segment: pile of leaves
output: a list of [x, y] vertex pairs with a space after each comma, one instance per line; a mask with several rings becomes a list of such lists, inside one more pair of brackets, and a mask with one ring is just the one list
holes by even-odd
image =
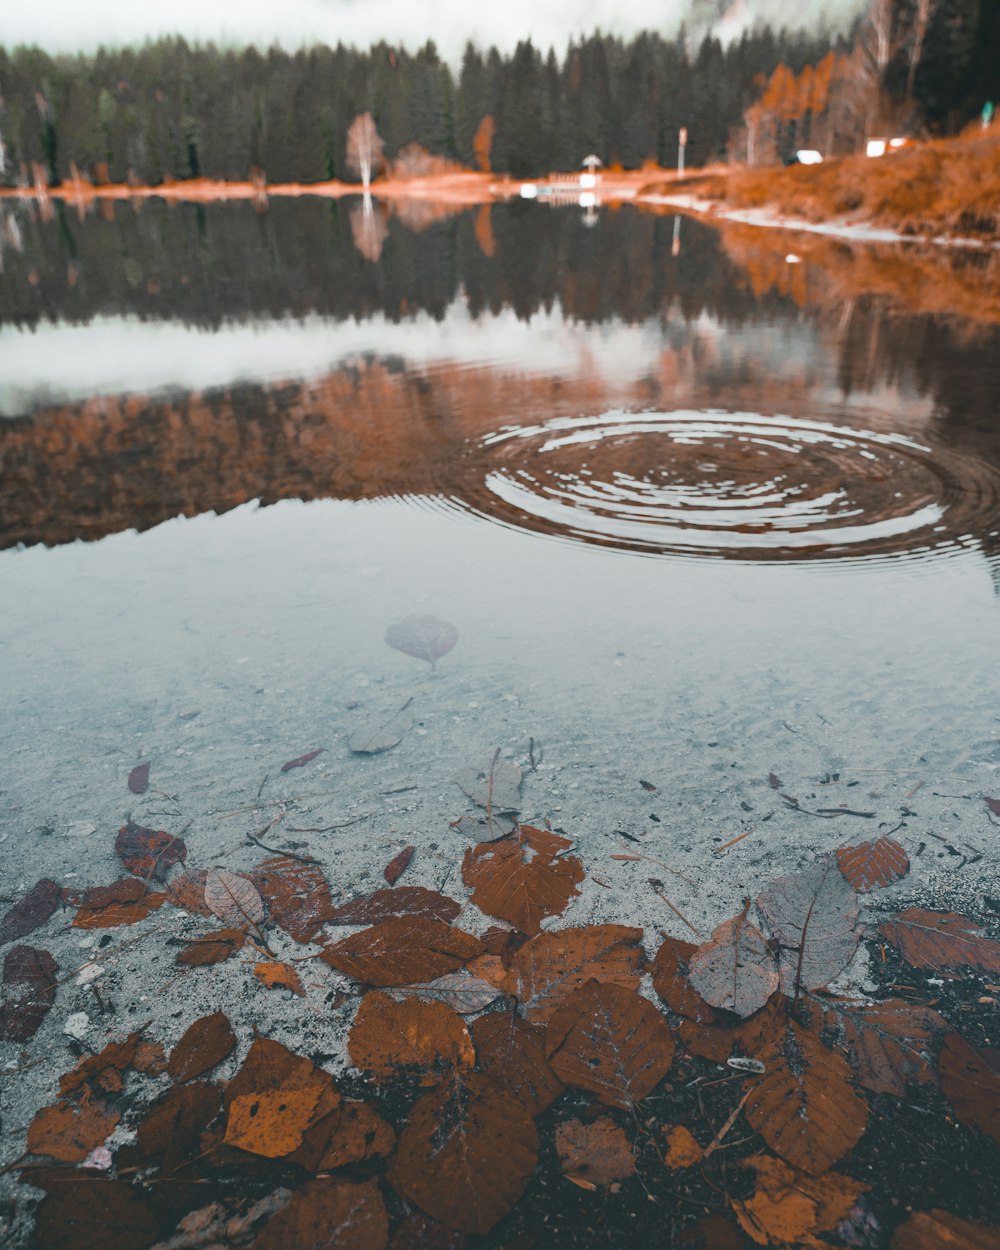
[[[179, 971], [197, 977], [238, 954], [262, 985], [310, 997], [298, 968], [320, 958], [351, 988], [313, 1010], [347, 1014], [350, 1069], [335, 1079], [317, 1060], [257, 1034], [235, 1069], [239, 1033], [221, 1009], [194, 1021], [169, 1053], [142, 1028], [110, 1043], [61, 1077], [58, 1100], [34, 1115], [18, 1166], [23, 1181], [41, 1192], [31, 1244], [45, 1250], [178, 1250], [208, 1246], [355, 1250], [552, 1245], [560, 1212], [570, 1211], [560, 1245], [641, 1245], [627, 1214], [642, 1204], [648, 1226], [686, 1246], [892, 1246], [896, 1250], [996, 1246], [1000, 1229], [945, 1209], [897, 1210], [872, 1188], [863, 1144], [923, 1096], [979, 1156], [1000, 1160], [1000, 1052], [965, 1036], [919, 991], [918, 978], [957, 969], [963, 979], [1000, 976], [1000, 946], [963, 915], [909, 908], [865, 929], [864, 896], [902, 878], [909, 866], [905, 849], [887, 836], [849, 846], [772, 882], [700, 944], [649, 934], [626, 924], [562, 924], [587, 870], [566, 835], [517, 820], [517, 787], [492, 768], [467, 779], [470, 794], [481, 786], [489, 836], [467, 848], [460, 868], [468, 899], [398, 882], [414, 854], [408, 846], [385, 868], [386, 887], [336, 903], [320, 865], [306, 856], [275, 854], [250, 871], [191, 870], [182, 838], [127, 823], [115, 841], [125, 874], [113, 884], [72, 892], [42, 880], [0, 920], [0, 943], [20, 942], [63, 905], [74, 909], [74, 927], [105, 930], [136, 923], [163, 906], [181, 907], [212, 922], [176, 954]], [[32, 1038], [56, 999], [60, 973], [48, 952], [18, 943], [4, 958], [0, 1037], [22, 1043]], [[857, 999], [829, 990], [865, 938], [881, 963], [911, 969], [908, 996]], [[278, 930], [309, 952], [283, 961], [270, 949]], [[510, 833], [496, 828], [494, 807], [507, 812]]]

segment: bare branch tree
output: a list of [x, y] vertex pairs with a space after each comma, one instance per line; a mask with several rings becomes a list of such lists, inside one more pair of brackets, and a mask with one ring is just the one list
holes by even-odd
[[348, 130], [347, 137], [347, 159], [349, 167], [355, 172], [360, 174], [366, 195], [373, 175], [381, 167], [383, 156], [384, 142], [379, 135], [372, 115], [366, 112], [355, 117]]

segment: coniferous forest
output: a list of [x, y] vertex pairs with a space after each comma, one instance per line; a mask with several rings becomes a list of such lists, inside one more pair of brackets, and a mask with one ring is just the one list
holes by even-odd
[[[310, 182], [355, 176], [347, 154], [347, 130], [358, 113], [371, 112], [390, 161], [412, 143], [436, 157], [519, 177], [575, 167], [588, 152], [629, 169], [651, 160], [669, 168], [676, 163], [679, 128], [688, 128], [690, 166], [746, 156], [746, 128], [759, 126], [762, 107], [770, 123], [767, 159], [785, 159], [789, 146], [809, 138], [801, 116], [817, 109], [815, 85], [832, 66], [855, 92], [872, 86], [868, 51], [879, 46], [873, 71], [886, 98], [904, 106], [905, 122], [938, 129], [953, 128], [972, 116], [997, 83], [1000, 7], [989, 0], [937, 0], [923, 26], [917, 20], [928, 4], [914, 0], [876, 0], [853, 30], [835, 37], [825, 30], [789, 33], [761, 26], [725, 47], [716, 38], [643, 34], [628, 42], [598, 33], [569, 45], [562, 55], [522, 42], [509, 56], [468, 46], [456, 73], [430, 42], [414, 53], [381, 42], [366, 51], [322, 45], [299, 51], [218, 48], [173, 39], [91, 55], [51, 56], [36, 48], [0, 49], [0, 185], [18, 185], [41, 178], [53, 185], [80, 174], [97, 181], [157, 183], [196, 177]], [[851, 143], [870, 116], [841, 90], [840, 129]]]

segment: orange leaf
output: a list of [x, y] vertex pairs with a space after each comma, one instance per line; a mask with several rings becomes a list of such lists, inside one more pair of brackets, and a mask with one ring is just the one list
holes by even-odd
[[759, 1155], [743, 1161], [742, 1165], [757, 1172], [757, 1189], [752, 1197], [744, 1201], [734, 1201], [733, 1206], [740, 1224], [752, 1239], [760, 1245], [799, 1246], [820, 1249], [828, 1244], [815, 1238], [813, 1233], [831, 1231], [847, 1215], [867, 1186], [860, 1182], [833, 1172], [816, 1177], [806, 1175], [769, 1156]]
[[570, 1119], [557, 1125], [555, 1131], [555, 1145], [561, 1168], [567, 1179], [574, 1181], [582, 1179], [598, 1187], [607, 1187], [636, 1173], [636, 1160], [630, 1143], [623, 1129], [606, 1115], [588, 1124], [576, 1119]]
[[972, 966], [990, 973], [1000, 973], [1000, 944], [982, 936], [976, 922], [961, 915], [928, 911], [918, 908], [909, 908], [881, 926], [880, 931], [887, 940], [900, 948], [903, 958], [914, 967], [936, 969], [944, 967]]
[[889, 1000], [868, 1005], [853, 1005], [835, 1001], [820, 1003], [825, 1027], [836, 1030], [838, 1047], [845, 1050], [861, 1084], [872, 1091], [903, 1096], [909, 1081], [933, 1082], [935, 1078], [929, 1055], [934, 1034], [947, 1028], [946, 1021], [933, 1009], [896, 1000]]
[[665, 1166], [671, 1169], [682, 1169], [699, 1163], [703, 1157], [703, 1150], [689, 1130], [683, 1124], [665, 1128], [666, 1148], [664, 1159]]
[[878, 839], [840, 848], [836, 851], [838, 867], [845, 878], [858, 892], [869, 892], [875, 888], [887, 886], [907, 875], [910, 865], [906, 852], [900, 844], [887, 836], [883, 836]]
[[643, 929], [616, 925], [597, 925], [544, 932], [523, 945], [511, 959], [508, 989], [524, 1006], [529, 1018], [543, 1022], [571, 995], [588, 981], [593, 980], [635, 988], [639, 984], [644, 955], [641, 943]]
[[246, 932], [241, 929], [223, 929], [186, 941], [186, 949], [177, 955], [177, 962], [193, 966], [206, 966], [215, 964], [223, 961], [242, 948], [246, 940]]
[[87, 1090], [78, 1103], [61, 1101], [52, 1106], [39, 1109], [28, 1130], [27, 1148], [30, 1153], [45, 1155], [62, 1162], [81, 1163], [94, 1148], [102, 1143], [119, 1122], [120, 1114], [105, 1107]]
[[688, 961], [698, 948], [695, 944], [667, 936], [659, 949], [652, 965], [653, 988], [662, 1001], [676, 1013], [700, 1024], [712, 1024], [723, 1018], [718, 1010], [710, 1005], [692, 988], [688, 976]]
[[483, 953], [484, 947], [480, 939], [437, 920], [402, 917], [388, 920], [325, 948], [322, 958], [338, 970], [360, 981], [381, 986], [396, 986], [428, 981], [456, 970], [469, 960]]
[[358, 1068], [382, 1077], [394, 1076], [401, 1068], [440, 1069], [446, 1066], [472, 1068], [476, 1061], [476, 1053], [466, 1025], [460, 1016], [442, 1003], [411, 998], [397, 1002], [384, 993], [373, 991], [364, 996], [348, 1040], [348, 1048], [352, 1063]]
[[65, 1097], [85, 1092], [88, 1087], [95, 1092], [116, 1093], [124, 1088], [123, 1073], [133, 1062], [138, 1052], [142, 1035], [137, 1031], [130, 1034], [122, 1041], [108, 1043], [98, 1054], [86, 1057], [70, 1071], [60, 1078], [59, 1093]]
[[509, 837], [468, 848], [465, 854], [462, 870], [464, 883], [473, 891], [471, 901], [487, 914], [506, 920], [531, 936], [539, 933], [542, 920], [549, 916], [560, 915], [573, 897], [580, 893], [576, 887], [585, 875], [581, 861], [574, 857], [556, 858], [573, 844], [571, 840], [551, 832], [520, 824]]
[[590, 981], [573, 995], [549, 1018], [544, 1049], [554, 1072], [564, 1083], [593, 1092], [602, 1103], [627, 1109], [649, 1094], [669, 1070], [674, 1054], [674, 1040], [664, 1017], [651, 1003], [630, 988]]
[[544, 1033], [511, 1012], [485, 1014], [472, 1024], [471, 1030], [477, 1053], [479, 1070], [486, 1074], [511, 1098], [525, 1107], [534, 1118], [552, 1104], [562, 1091], [563, 1085], [552, 1070], [543, 1048]]
[[390, 886], [395, 884], [412, 860], [416, 848], [412, 846], [407, 846], [396, 855], [386, 866], [383, 872], [383, 876]]
[[187, 1082], [208, 1072], [230, 1054], [236, 1045], [236, 1037], [226, 1015], [221, 1010], [196, 1020], [185, 1032], [171, 1053], [167, 1067], [169, 1075], [178, 1083]]
[[165, 879], [167, 869], [178, 862], [183, 863], [187, 856], [187, 847], [182, 839], [163, 832], [145, 828], [129, 821], [119, 831], [115, 844], [115, 851], [129, 872], [147, 881], [154, 876], [159, 882]]
[[91, 888], [82, 893], [73, 926], [83, 928], [107, 928], [133, 924], [143, 919], [152, 911], [160, 907], [167, 899], [166, 893], [153, 893], [149, 891], [144, 881], [131, 877], [121, 879], [108, 886]]
[[301, 1145], [303, 1136], [310, 1123], [323, 1088], [319, 1083], [299, 1089], [286, 1090], [280, 1089], [257, 1092], [236, 1097], [230, 1102], [225, 1138], [226, 1142], [241, 1149], [269, 1158], [278, 1158], [288, 1154]]
[[272, 1217], [253, 1242], [253, 1250], [324, 1250], [334, 1247], [338, 1250], [383, 1250], [388, 1241], [389, 1218], [376, 1179], [358, 1183], [317, 1177], [294, 1192], [287, 1206]]
[[405, 886], [395, 889], [383, 888], [369, 895], [357, 898], [332, 910], [328, 918], [329, 923], [347, 925], [363, 925], [376, 924], [392, 918], [408, 916], [450, 922], [457, 917], [461, 909], [458, 902], [439, 893], [419, 886]]
[[289, 856], [280, 855], [263, 862], [247, 874], [267, 904], [270, 921], [279, 926], [297, 941], [304, 943], [312, 941], [334, 910], [328, 883], [319, 865], [300, 861]]
[[941, 1209], [912, 1214], [911, 1218], [897, 1229], [892, 1242], [892, 1250], [995, 1250], [1000, 1241], [1000, 1226], [990, 1226], [961, 1219]]
[[272, 989], [276, 988], [289, 990], [300, 996], [305, 996], [305, 991], [297, 972], [290, 964], [278, 961], [257, 962], [254, 971], [258, 979], [267, 987]]
[[1000, 1048], [977, 1049], [956, 1034], [950, 1034], [943, 1045], [939, 1062], [942, 1090], [962, 1123], [979, 1130], [1000, 1142]]

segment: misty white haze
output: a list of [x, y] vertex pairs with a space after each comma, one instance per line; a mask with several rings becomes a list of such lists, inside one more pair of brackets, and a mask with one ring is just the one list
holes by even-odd
[[432, 38], [445, 58], [457, 65], [466, 41], [510, 52], [519, 40], [530, 37], [537, 46], [562, 51], [570, 38], [600, 30], [627, 38], [643, 30], [656, 30], [667, 38], [675, 35], [683, 19], [700, 27], [720, 10], [726, 13], [716, 32], [724, 39], [736, 37], [758, 21], [793, 27], [817, 26], [823, 20], [832, 28], [842, 27], [862, 9], [864, 0], [829, 0], [804, 5], [796, 0], [736, 0], [728, 6], [709, 0], [636, 0], [624, 6], [617, 0], [508, 0], [498, 5], [470, 4], [465, 0], [285, 0], [280, 5], [268, 0], [174, 0], [169, 4], [135, 4], [133, 0], [53, 0], [39, 5], [7, 3], [0, 14], [0, 46], [34, 43], [52, 52], [92, 51], [98, 47], [140, 43], [160, 36], [178, 34], [190, 40], [294, 48], [316, 42], [364, 47], [381, 39], [416, 49]]

